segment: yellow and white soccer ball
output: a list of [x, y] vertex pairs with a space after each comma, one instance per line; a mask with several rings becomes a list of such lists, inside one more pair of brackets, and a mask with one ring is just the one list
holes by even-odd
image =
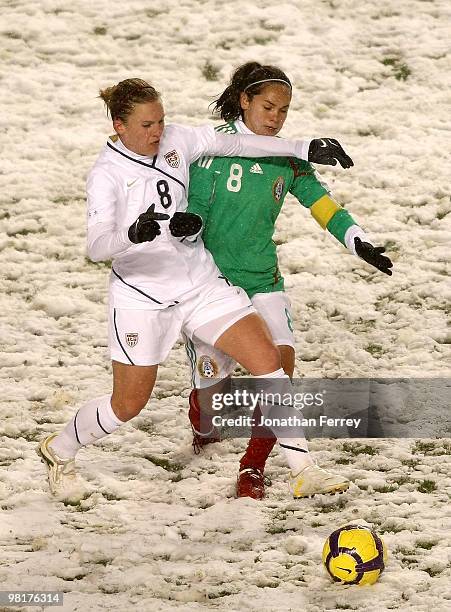
[[387, 553], [386, 548], [382, 540], [371, 527], [363, 524], [349, 524], [341, 527], [332, 533], [327, 539], [323, 547], [322, 558], [325, 567], [331, 578], [337, 583], [348, 584], [370, 585], [376, 582], [384, 569], [387, 561]]

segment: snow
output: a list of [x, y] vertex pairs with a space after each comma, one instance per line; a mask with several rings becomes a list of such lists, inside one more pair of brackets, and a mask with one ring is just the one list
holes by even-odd
[[[347, 494], [295, 502], [288, 495], [283, 457], [274, 452], [267, 466], [273, 483], [264, 502], [234, 498], [234, 483], [244, 440], [230, 440], [193, 456], [187, 420], [188, 372], [182, 345], [178, 343], [161, 369], [153, 398], [142, 414], [111, 437], [79, 453], [79, 471], [95, 491], [74, 507], [52, 500], [34, 447], [43, 436], [62, 427], [82, 401], [110, 391], [111, 369], [106, 356], [106, 265], [90, 263], [85, 256], [84, 178], [111, 129], [98, 96], [98, 89], [132, 76], [144, 77], [162, 91], [169, 121], [198, 125], [211, 120], [207, 106], [224, 87], [234, 67], [250, 59], [281, 65], [294, 81], [294, 99], [283, 133], [285, 137], [337, 136], [356, 162], [353, 170], [320, 169], [323, 177], [376, 243], [385, 245], [394, 262], [393, 278], [379, 274], [332, 242], [297, 203], [287, 200], [276, 231], [281, 265], [293, 305], [298, 355], [296, 374], [315, 377], [449, 377], [451, 369], [449, 320], [450, 150], [450, 5], [444, 0], [359, 0], [307, 0], [300, 2], [189, 0], [169, 4], [163, 1], [1, 0], [0, 35], [0, 130], [3, 154], [0, 172], [1, 329], [0, 480], [0, 589], [64, 590], [64, 610], [240, 610], [321, 612], [336, 609], [434, 611], [450, 610], [449, 440], [313, 441], [311, 447], [322, 466], [339, 470], [355, 482]], [[330, 583], [320, 564], [323, 541], [336, 526], [359, 519], [369, 521], [383, 536], [389, 551], [389, 564], [380, 581], [371, 587], [344, 587]], [[205, 79], [207, 59], [217, 73], [216, 81]]]

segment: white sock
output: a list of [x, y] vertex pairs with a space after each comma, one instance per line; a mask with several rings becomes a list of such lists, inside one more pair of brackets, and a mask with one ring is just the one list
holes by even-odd
[[[279, 445], [283, 452], [292, 473], [295, 475], [305, 468], [314, 463], [314, 462], [308, 450], [308, 445], [301, 427], [292, 429], [294, 433], [298, 433], [298, 437], [290, 438], [284, 437], [280, 439], [277, 427], [270, 427], [277, 437]], [[292, 387], [290, 379], [285, 373], [283, 369], [281, 368], [276, 371], [260, 376], [255, 376], [255, 378], [268, 379], [284, 379], [281, 386], [279, 385], [277, 389], [267, 385], [265, 390], [270, 394], [276, 392], [280, 393], [282, 396], [286, 393], [292, 393]], [[269, 415], [270, 409], [268, 412], [263, 405], [261, 408], [262, 412], [266, 412], [265, 416]], [[267, 408], [272, 408], [268, 403]]]
[[289, 439], [285, 438], [278, 441], [279, 445], [284, 453], [288, 464], [293, 475], [296, 475], [305, 468], [314, 464], [314, 462], [308, 449], [307, 441], [303, 438], [297, 438]]
[[65, 460], [73, 458], [81, 447], [94, 442], [112, 433], [123, 424], [115, 414], [111, 406], [111, 395], [106, 395], [89, 401], [82, 406], [60, 434], [59, 433], [49, 445], [59, 458]]

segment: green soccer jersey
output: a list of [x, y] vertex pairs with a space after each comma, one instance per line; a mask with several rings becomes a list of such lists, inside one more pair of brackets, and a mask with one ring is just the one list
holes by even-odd
[[[284, 290], [284, 282], [279, 270], [275, 243], [272, 238], [275, 228], [275, 223], [286, 195], [291, 192], [305, 208], [325, 208], [319, 200], [328, 195], [328, 189], [319, 179], [312, 166], [307, 162], [292, 158], [270, 157], [255, 159], [246, 158], [202, 157], [190, 166], [189, 212], [200, 214], [203, 220], [204, 226], [202, 237], [206, 247], [212, 254], [221, 272], [234, 284], [243, 288], [251, 298], [256, 293]], [[329, 203], [326, 228], [343, 244], [346, 230], [355, 223], [349, 213], [337, 205], [330, 212], [330, 199], [326, 198]], [[215, 128], [219, 131], [230, 133], [242, 132], [243, 122], [236, 121]]]

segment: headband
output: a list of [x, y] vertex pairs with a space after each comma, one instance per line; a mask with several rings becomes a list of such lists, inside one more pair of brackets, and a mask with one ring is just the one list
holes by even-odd
[[292, 88], [291, 84], [287, 81], [283, 79], [275, 78], [269, 78], [267, 79], [259, 80], [249, 84], [243, 89], [243, 93], [244, 92], [251, 87], [255, 85], [267, 82], [280, 82], [286, 85], [287, 85], [291, 90]]

